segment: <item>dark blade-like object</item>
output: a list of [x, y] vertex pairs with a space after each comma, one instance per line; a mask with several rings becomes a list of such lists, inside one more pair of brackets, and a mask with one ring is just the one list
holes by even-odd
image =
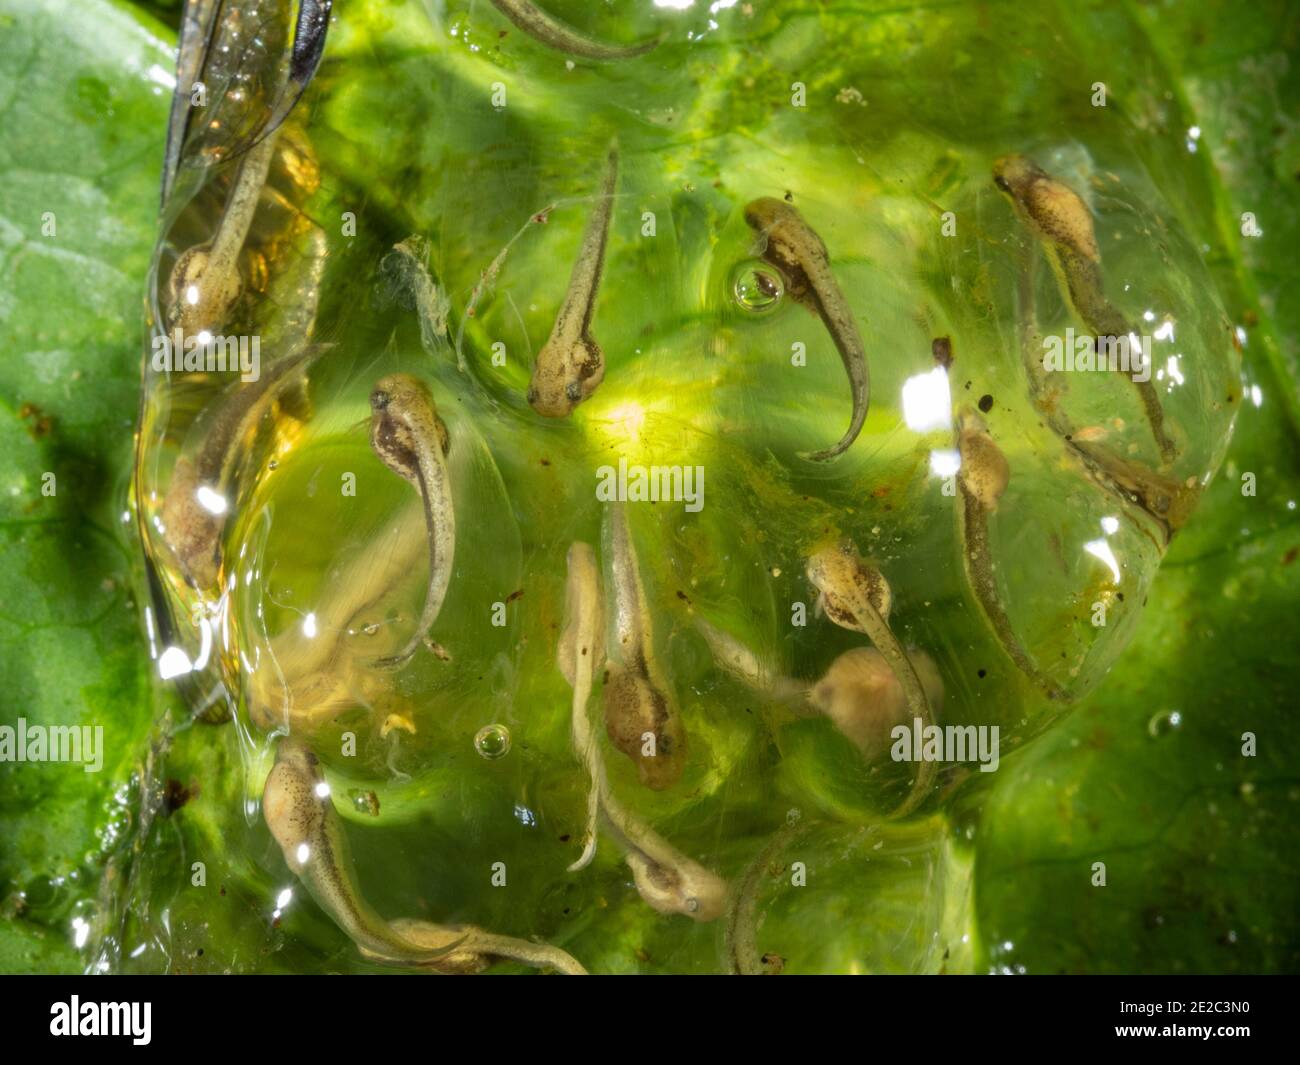
[[177, 49], [176, 79], [168, 127], [160, 198], [165, 206], [179, 168], [181, 152], [189, 125], [192, 109], [192, 92], [206, 59], [216, 21], [219, 0], [188, 0], [183, 11]]
[[333, 0], [300, 0], [289, 66], [287, 83], [283, 86], [268, 117], [256, 134], [248, 143], [231, 152], [231, 158], [249, 150], [276, 131], [295, 107], [316, 72], [324, 52]]

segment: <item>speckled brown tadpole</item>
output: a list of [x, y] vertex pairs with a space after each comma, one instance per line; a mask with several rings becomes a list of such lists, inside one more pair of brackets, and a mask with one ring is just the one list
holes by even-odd
[[640, 563], [623, 505], [613, 503], [608, 528], [606, 558], [612, 572], [609, 581], [613, 602], [613, 630], [603, 692], [606, 731], [612, 743], [636, 764], [641, 783], [654, 790], [664, 790], [680, 780], [686, 760], [686, 732], [673, 691], [656, 652], [653, 619], [640, 572]]
[[607, 156], [605, 174], [571, 273], [566, 294], [548, 340], [537, 355], [526, 399], [540, 415], [553, 418], [566, 417], [582, 402], [591, 396], [605, 377], [605, 353], [592, 335], [592, 322], [602, 277], [618, 177], [619, 157], [617, 145], [611, 143]]
[[[992, 170], [995, 185], [1008, 196], [1016, 213], [1039, 240], [1057, 278], [1064, 297], [1090, 329], [1099, 345], [1130, 337], [1135, 332], [1105, 294], [1100, 249], [1096, 238], [1092, 213], [1078, 193], [1022, 155], [1014, 154], [997, 159]], [[1141, 381], [1130, 374], [1163, 460], [1169, 464], [1177, 455], [1176, 446], [1165, 430], [1163, 409], [1151, 380]]]
[[297, 876], [318, 904], [366, 955], [394, 963], [413, 965], [432, 964], [445, 958], [463, 944], [467, 936], [460, 931], [435, 944], [417, 942], [402, 935], [369, 904], [360, 891], [345, 834], [317, 757], [295, 737], [281, 739], [274, 765], [265, 783], [262, 800], [262, 815], [290, 870]]
[[[425, 383], [407, 374], [391, 374], [379, 380], [370, 394], [370, 438], [372, 450], [388, 468], [412, 484], [420, 495], [425, 514], [428, 544], [429, 570], [425, 605], [415, 630], [403, 649], [378, 661], [381, 666], [399, 665], [409, 659], [425, 640], [440, 611], [449, 585], [455, 546], [455, 518], [446, 456], [451, 440]], [[435, 645], [431, 648], [436, 655], [442, 650]]]
[[1009, 483], [1010, 465], [982, 419], [971, 410], [962, 410], [958, 416], [957, 443], [961, 461], [958, 477], [958, 512], [963, 564], [971, 590], [1002, 647], [1019, 669], [1040, 687], [1050, 699], [1066, 698], [1064, 690], [1036, 664], [1017, 636], [1000, 595], [990, 539], [990, 519]]
[[865, 423], [870, 400], [870, 384], [865, 348], [852, 311], [834, 276], [825, 244], [793, 205], [771, 197], [762, 197], [751, 202], [744, 209], [745, 221], [760, 236], [762, 258], [780, 271], [786, 279], [790, 295], [820, 317], [840, 355], [850, 382], [852, 401], [851, 422], [840, 441], [831, 447], [800, 456], [813, 461], [825, 461], [837, 457], [852, 445]]
[[[893, 601], [890, 586], [878, 568], [864, 560], [851, 541], [823, 545], [810, 554], [806, 568], [807, 576], [818, 593], [819, 602], [827, 617], [840, 627], [866, 635], [890, 667], [901, 689], [908, 712], [926, 726], [934, 723], [934, 715], [929, 696], [912, 660], [889, 626], [889, 619]], [[913, 784], [904, 802], [889, 815], [891, 819], [907, 815], [927, 797], [934, 774], [934, 763], [922, 759], [918, 764]]]

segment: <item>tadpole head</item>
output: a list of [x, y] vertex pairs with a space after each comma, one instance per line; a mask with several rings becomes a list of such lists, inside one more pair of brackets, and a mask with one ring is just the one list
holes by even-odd
[[793, 208], [782, 201], [772, 197], [760, 197], [747, 204], [744, 209], [744, 217], [747, 224], [756, 231], [764, 233], [768, 230], [783, 216], [792, 212]]
[[993, 163], [992, 174], [994, 184], [1002, 191], [1013, 197], [1024, 194], [1035, 181], [1045, 175], [1026, 155], [1010, 154], [999, 158]]
[[386, 390], [377, 388], [370, 394], [370, 405], [373, 411], [380, 412], [386, 409], [390, 402], [391, 396]]

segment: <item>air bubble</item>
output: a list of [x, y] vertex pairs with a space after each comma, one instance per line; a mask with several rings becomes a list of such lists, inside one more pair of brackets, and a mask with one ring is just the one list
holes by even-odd
[[781, 304], [785, 291], [784, 280], [779, 272], [767, 264], [757, 260], [742, 262], [733, 272], [731, 290], [734, 301], [741, 309], [754, 314], [769, 314]]
[[1154, 738], [1158, 738], [1179, 728], [1182, 722], [1181, 712], [1175, 711], [1163, 711], [1156, 714], [1149, 720], [1147, 727], [1149, 735]]
[[511, 741], [509, 729], [504, 725], [498, 723], [482, 727], [474, 737], [474, 746], [478, 753], [483, 757], [490, 760], [495, 760], [505, 756], [510, 751]]
[[348, 794], [352, 801], [354, 809], [370, 816], [378, 816], [380, 809], [380, 801], [374, 790], [351, 789]]

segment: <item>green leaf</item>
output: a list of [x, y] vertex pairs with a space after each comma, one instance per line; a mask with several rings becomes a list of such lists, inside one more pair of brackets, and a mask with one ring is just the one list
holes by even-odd
[[0, 967], [7, 971], [76, 970], [73, 923], [91, 917], [78, 897], [93, 894], [104, 860], [134, 817], [123, 791], [140, 757], [152, 717], [140, 623], [131, 591], [136, 549], [123, 522], [138, 391], [142, 291], [155, 235], [158, 176], [171, 63], [165, 31], [123, 6], [98, 0], [0, 0], [0, 102], [6, 133], [0, 141], [0, 386], [0, 448], [6, 457], [0, 477], [0, 723], [102, 728], [102, 769], [93, 774], [74, 764], [0, 763], [0, 900]]

